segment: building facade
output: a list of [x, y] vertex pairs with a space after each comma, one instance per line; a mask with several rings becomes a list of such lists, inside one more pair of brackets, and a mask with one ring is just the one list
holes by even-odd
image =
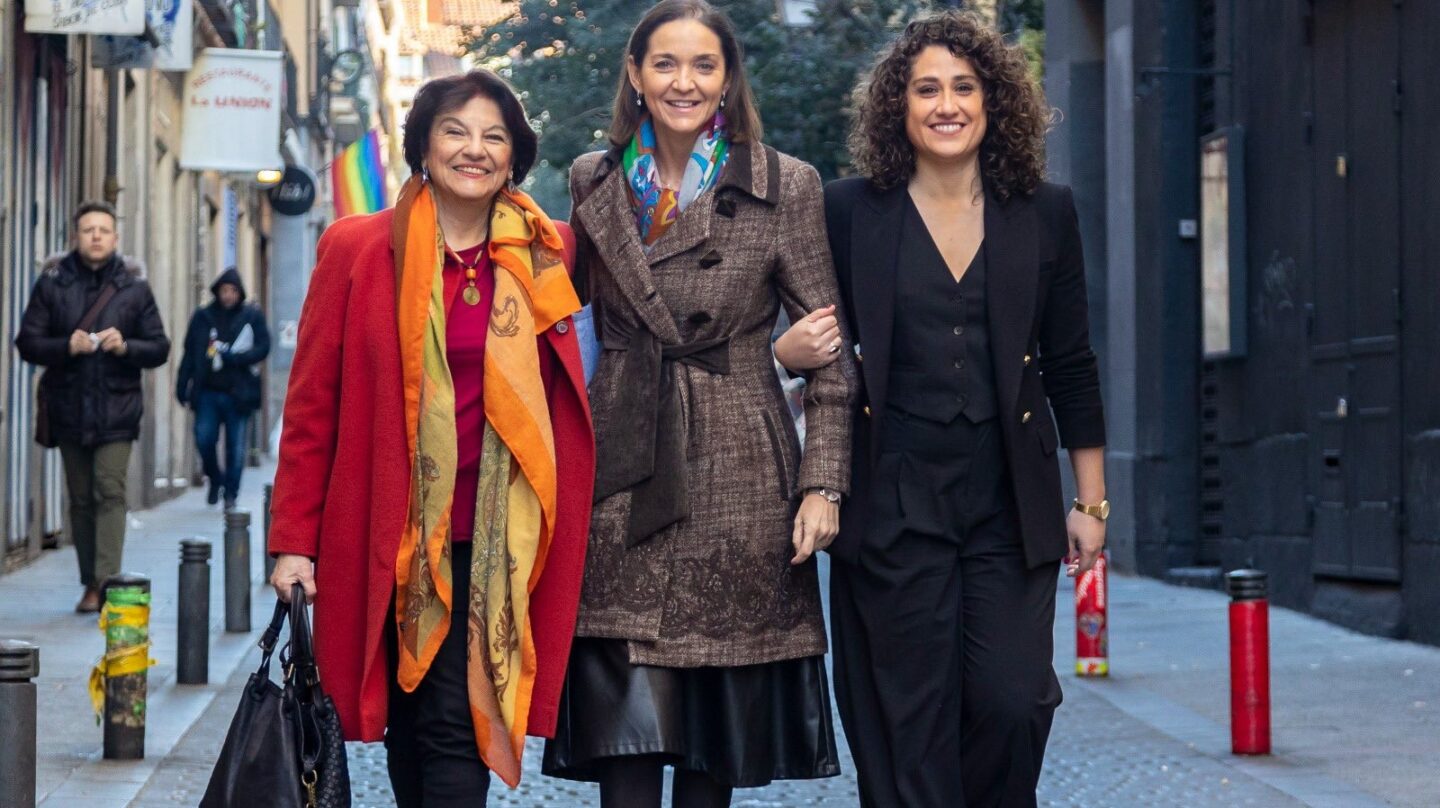
[[328, 190], [325, 179], [332, 141], [328, 123], [329, 87], [324, 75], [334, 14], [331, 0], [297, 2], [190, 0], [193, 48], [240, 48], [281, 52], [284, 66], [283, 110], [274, 169], [303, 166], [316, 176], [315, 206], [301, 216], [282, 216], [273, 211], [264, 178], [251, 173], [183, 169], [181, 163], [186, 72], [152, 68], [107, 67], [100, 36], [27, 32], [24, 0], [4, 0], [0, 5], [0, 320], [7, 346], [0, 359], [0, 571], [34, 559], [43, 548], [65, 540], [62, 480], [57, 451], [41, 449], [32, 441], [37, 372], [8, 348], [44, 258], [70, 248], [70, 214], [80, 201], [103, 198], [119, 210], [122, 251], [143, 261], [174, 350], [170, 362], [144, 376], [146, 411], [130, 472], [131, 507], [144, 507], [174, 496], [199, 480], [189, 413], [174, 400], [174, 381], [185, 328], [193, 307], [208, 301], [211, 281], [227, 266], [238, 268], [254, 300], [265, 306], [278, 335], [266, 375], [268, 400], [255, 421], [253, 450], [263, 452], [279, 412], [288, 365], [286, 324], [293, 330], [318, 235], [328, 221]]
[[1110, 438], [1107, 481], [1115, 508], [1110, 540], [1116, 566], [1174, 580], [1218, 586], [1221, 572], [1249, 565], [1269, 572], [1273, 600], [1367, 632], [1440, 644], [1440, 495], [1440, 330], [1440, 231], [1428, 206], [1440, 189], [1440, 92], [1428, 78], [1440, 74], [1440, 6], [1408, 0], [1276, 0], [1264, 3], [1226, 3], [1215, 0], [1051, 0], [1046, 5], [1046, 91], [1060, 115], [1049, 146], [1052, 172], [1074, 187], [1084, 235], [1094, 339], [1101, 354]]

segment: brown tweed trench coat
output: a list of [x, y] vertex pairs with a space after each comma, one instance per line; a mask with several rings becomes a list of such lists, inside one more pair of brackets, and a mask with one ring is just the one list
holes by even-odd
[[809, 376], [804, 401], [807, 429], [803, 458], [774, 367], [770, 336], [782, 302], [792, 318], [840, 300], [824, 225], [822, 186], [813, 167], [760, 144], [736, 144], [716, 186], [696, 199], [648, 253], [642, 247], [618, 150], [581, 156], [571, 168], [572, 222], [577, 238], [577, 283], [595, 308], [597, 328], [605, 347], [589, 389], [597, 443], [597, 482], [577, 635], [628, 640], [630, 663], [675, 667], [740, 666], [824, 654], [826, 644], [815, 559], [793, 567], [792, 529], [800, 493], [813, 486], [849, 491], [850, 417], [859, 382], [848, 341], [839, 360]]

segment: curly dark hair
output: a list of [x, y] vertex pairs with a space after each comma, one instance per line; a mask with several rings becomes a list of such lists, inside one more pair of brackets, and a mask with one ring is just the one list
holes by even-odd
[[1018, 47], [1007, 45], [1002, 36], [975, 13], [952, 10], [923, 16], [909, 23], [895, 41], [881, 51], [872, 70], [860, 82], [854, 93], [855, 114], [847, 143], [856, 169], [881, 188], [892, 188], [909, 180], [915, 171], [916, 152], [906, 133], [907, 89], [913, 63], [920, 52], [932, 45], [945, 46], [954, 56], [970, 61], [982, 81], [987, 127], [980, 149], [981, 170], [988, 188], [1002, 201], [1014, 195], [1029, 195], [1043, 180], [1045, 168], [1045, 136], [1051, 116], [1041, 88], [1029, 73], [1026, 58]]

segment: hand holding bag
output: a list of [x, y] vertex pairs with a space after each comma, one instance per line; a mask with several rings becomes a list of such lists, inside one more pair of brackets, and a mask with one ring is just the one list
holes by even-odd
[[[289, 605], [278, 601], [271, 622], [259, 643], [263, 653], [259, 669], [249, 679], [199, 808], [349, 808], [351, 801], [348, 767], [338, 717], [331, 698], [322, 691], [314, 658], [303, 589], [296, 583]], [[270, 661], [288, 612], [291, 624], [290, 640], [281, 652], [283, 687], [269, 680]]]

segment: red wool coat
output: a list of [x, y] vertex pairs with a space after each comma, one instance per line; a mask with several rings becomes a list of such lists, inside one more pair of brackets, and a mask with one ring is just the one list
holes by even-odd
[[[392, 600], [399, 540], [409, 504], [410, 465], [405, 434], [393, 256], [390, 246], [392, 211], [346, 218], [333, 224], [319, 240], [318, 259], [302, 311], [286, 401], [278, 467], [273, 492], [269, 552], [315, 557], [317, 593], [313, 607], [314, 645], [324, 688], [335, 700], [346, 740], [380, 741], [386, 724], [389, 674], [384, 638], [386, 622], [393, 619]], [[570, 317], [538, 337], [540, 351], [551, 351], [556, 372], [547, 390], [555, 438], [558, 470], [558, 511], [553, 544], [530, 604], [538, 667], [529, 718], [528, 733], [548, 737], [554, 734], [560, 694], [573, 635], [584, 561], [594, 477], [594, 440], [578, 344]], [[573, 233], [561, 223], [569, 267], [573, 265]]]

